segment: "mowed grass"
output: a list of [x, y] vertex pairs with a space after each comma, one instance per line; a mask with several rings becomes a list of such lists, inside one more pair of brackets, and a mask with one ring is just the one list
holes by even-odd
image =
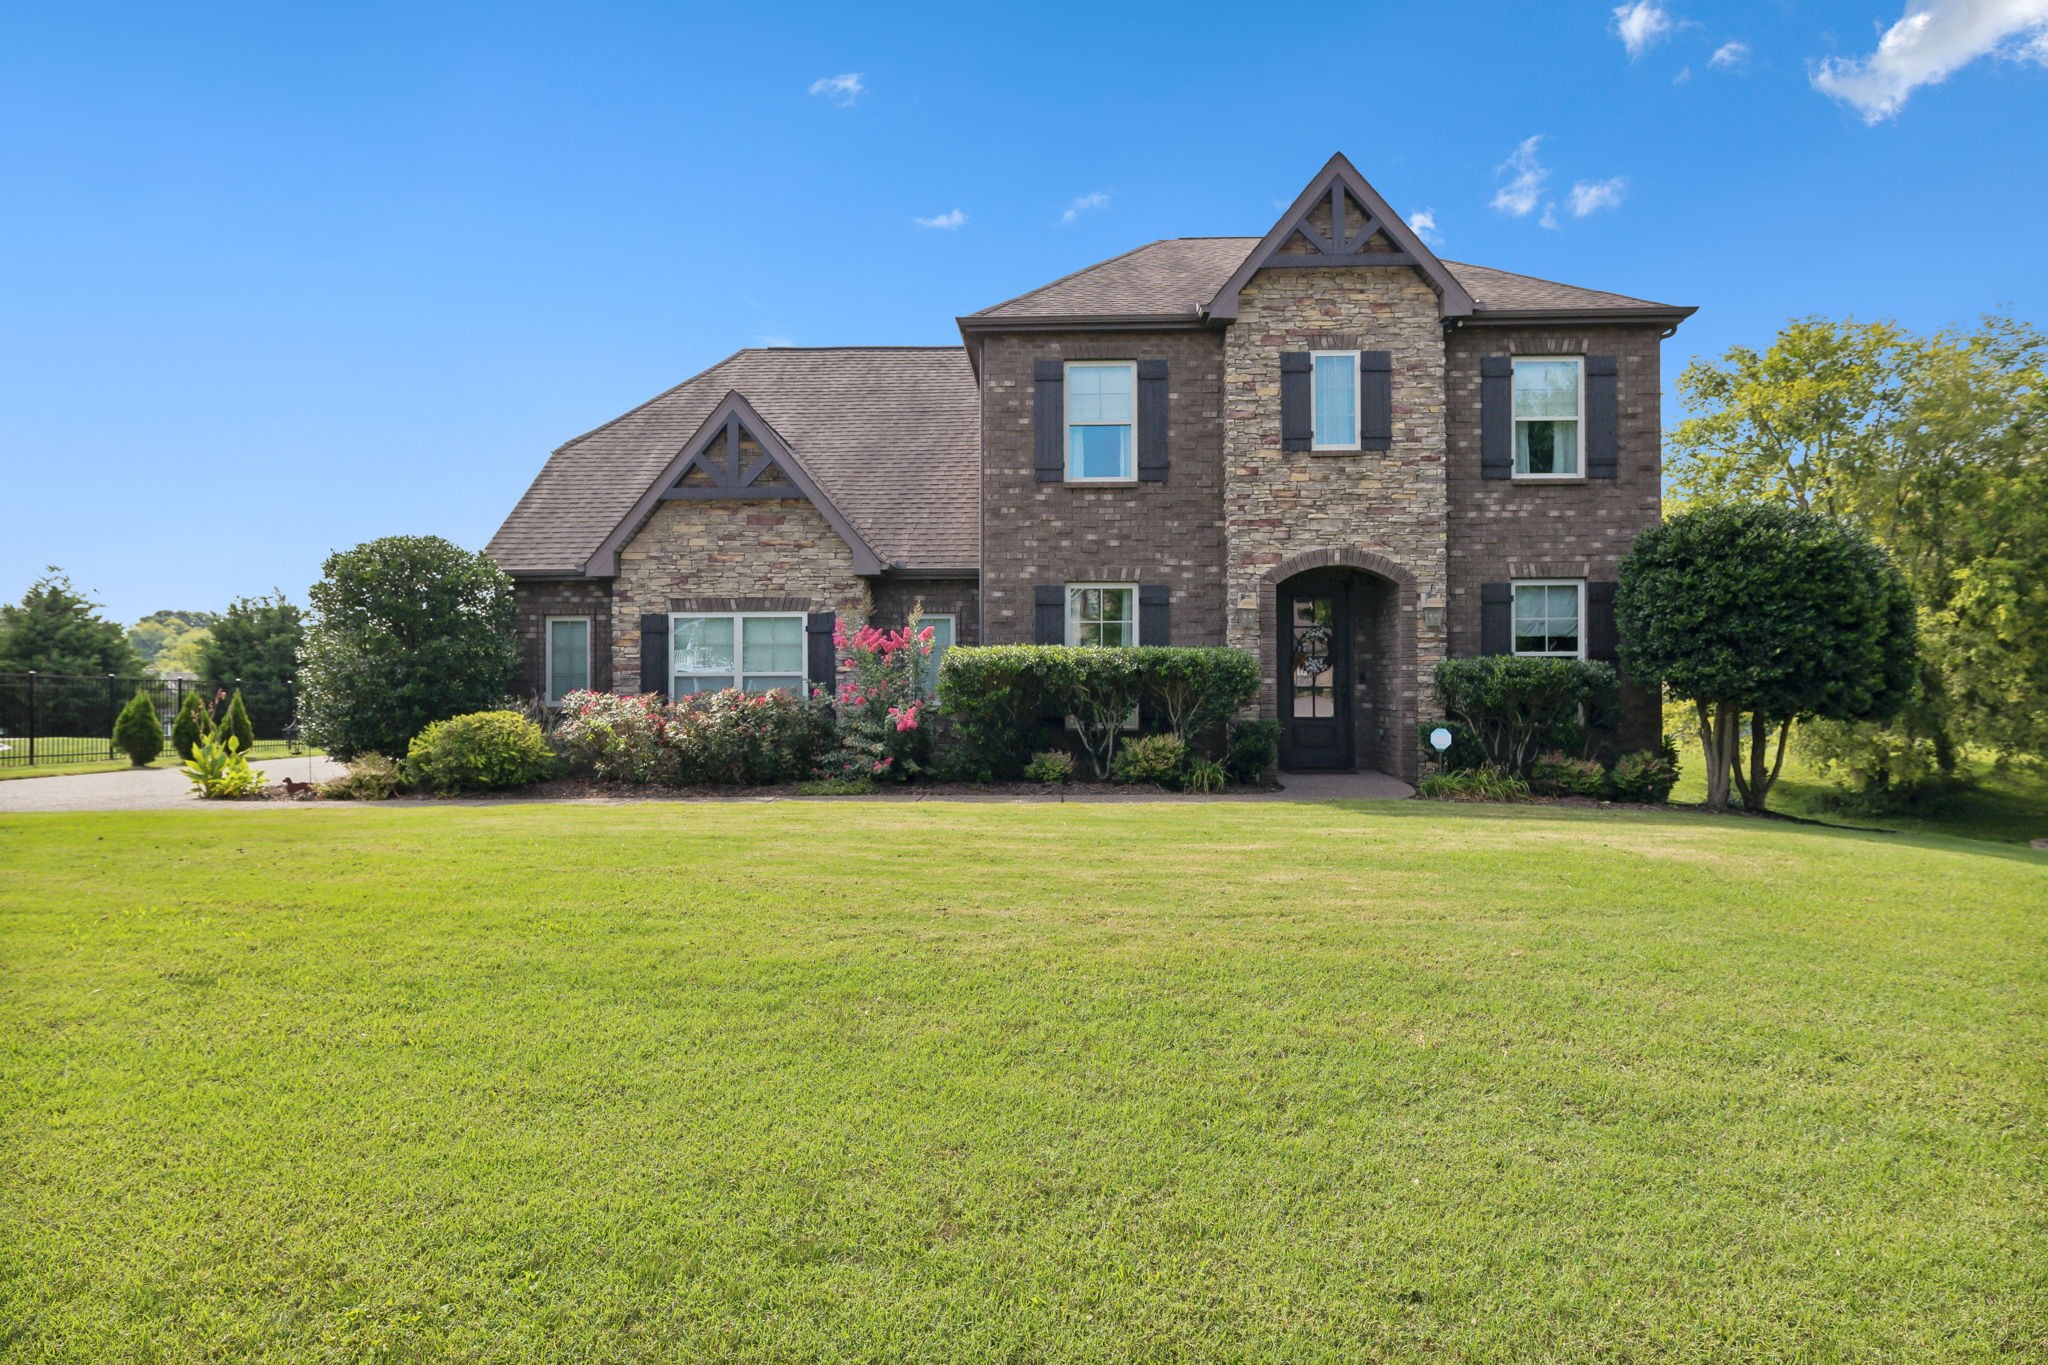
[[2043, 1144], [2048, 858], [2021, 850], [1686, 815], [1402, 805], [786, 804], [253, 809], [0, 819], [0, 1358], [12, 1360], [1743, 1360], [2039, 1360], [2048, 1356], [2048, 1197]]

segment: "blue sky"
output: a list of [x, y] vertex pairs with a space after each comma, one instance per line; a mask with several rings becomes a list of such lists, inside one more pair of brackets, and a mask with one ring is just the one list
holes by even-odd
[[709, 7], [680, 5], [10, 6], [0, 43], [0, 168], [9, 198], [0, 222], [0, 598], [12, 599], [45, 564], [61, 564], [123, 620], [281, 587], [300, 602], [325, 553], [381, 534], [432, 532], [480, 547], [553, 447], [745, 345], [955, 342], [953, 318], [1140, 243], [1168, 235], [1259, 234], [1333, 150], [1344, 150], [1400, 212], [1428, 215], [1443, 256], [1702, 307], [1666, 348], [1666, 372], [1807, 313], [1889, 317], [1927, 329], [2002, 307], [2048, 322], [2048, 0], [1845, 0], [1800, 4], [1608, 4], [1362, 5], [1308, 27], [1246, 5]]

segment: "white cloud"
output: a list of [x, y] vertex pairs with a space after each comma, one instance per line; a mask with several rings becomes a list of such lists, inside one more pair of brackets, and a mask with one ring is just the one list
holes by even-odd
[[1550, 172], [1540, 164], [1537, 153], [1542, 138], [1541, 134], [1530, 136], [1521, 143], [1505, 162], [1496, 168], [1496, 173], [1512, 172], [1512, 179], [1498, 189], [1491, 202], [1492, 208], [1518, 217], [1525, 217], [1536, 208], [1541, 196], [1541, 189]]
[[862, 79], [862, 73], [852, 72], [818, 79], [809, 86], [809, 93], [813, 96], [824, 96], [838, 107], [848, 107], [867, 92]]
[[1909, 0], [1904, 16], [1884, 33], [1875, 52], [1863, 60], [1831, 58], [1820, 63], [1811, 80], [1816, 90], [1857, 108], [1867, 123], [1877, 123], [1898, 114], [1914, 89], [1940, 82], [1955, 71], [1989, 53], [2048, 64], [2048, 0]]
[[1539, 221], [1539, 226], [1548, 229], [1557, 229], [1560, 225], [1555, 212], [1555, 202], [1544, 204], [1544, 209]]
[[1427, 245], [1434, 247], [1441, 244], [1442, 239], [1437, 229], [1438, 225], [1432, 208], [1426, 208], [1408, 216], [1407, 223], [1413, 230]]
[[1102, 209], [1108, 205], [1111, 197], [1107, 192], [1093, 191], [1075, 198], [1063, 212], [1059, 221], [1063, 225], [1070, 225], [1086, 214]]
[[765, 347], [778, 348], [792, 347], [796, 344], [794, 340], [786, 336], [771, 334], [760, 334], [755, 338], [757, 345]]
[[1622, 202], [1627, 184], [1626, 178], [1619, 176], [1596, 182], [1575, 182], [1570, 190], [1568, 198], [1572, 215], [1582, 218], [1600, 210], [1618, 207]]
[[967, 220], [967, 216], [957, 207], [947, 212], [931, 217], [914, 217], [915, 224], [922, 228], [950, 231], [959, 229]]
[[1633, 0], [1614, 9], [1615, 29], [1631, 58], [1638, 57], [1669, 34], [1675, 26], [1670, 14], [1653, 0]]
[[1748, 44], [1738, 40], [1732, 40], [1721, 45], [1714, 51], [1709, 60], [1710, 66], [1719, 69], [1739, 69], [1746, 65], [1750, 52]]
[[1673, 78], [1672, 85], [1680, 85], [1689, 82], [1692, 76], [1692, 69], [1688, 64], [1680, 70]]

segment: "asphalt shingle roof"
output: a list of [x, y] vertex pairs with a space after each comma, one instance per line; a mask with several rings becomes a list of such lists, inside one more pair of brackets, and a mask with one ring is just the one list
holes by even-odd
[[729, 392], [739, 391], [788, 444], [822, 490], [884, 559], [909, 568], [973, 568], [978, 562], [979, 403], [974, 377], [961, 346], [746, 349], [611, 422], [565, 444], [554, 453], [486, 549], [508, 571], [578, 571]]
[[[1064, 317], [1193, 315], [1206, 306], [1261, 239], [1252, 237], [1170, 238], [1143, 246], [971, 315], [972, 320], [1032, 319]], [[1482, 266], [1447, 261], [1443, 263], [1474, 298], [1478, 311], [1623, 310], [1670, 308], [1666, 305], [1610, 292], [1583, 288]]]

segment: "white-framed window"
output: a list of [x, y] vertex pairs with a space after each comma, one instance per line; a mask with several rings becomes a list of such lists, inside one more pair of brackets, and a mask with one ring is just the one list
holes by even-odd
[[1075, 482], [1115, 482], [1135, 480], [1136, 363], [1128, 361], [1070, 361], [1065, 366], [1063, 387], [1067, 444], [1066, 478]]
[[589, 655], [590, 617], [549, 616], [544, 621], [546, 700], [549, 705], [557, 705], [569, 692], [590, 689], [590, 660]]
[[1137, 587], [1132, 584], [1069, 584], [1067, 588], [1067, 644], [1074, 646], [1135, 646], [1138, 642]]
[[1515, 479], [1574, 478], [1581, 476], [1581, 436], [1583, 429], [1583, 359], [1579, 357], [1515, 357], [1512, 362]]
[[1585, 585], [1582, 580], [1517, 581], [1513, 585], [1512, 651], [1519, 656], [1584, 658]]
[[1312, 353], [1311, 385], [1313, 423], [1312, 450], [1360, 450], [1359, 352], [1354, 351], [1320, 351]]
[[693, 614], [672, 614], [670, 634], [672, 697], [735, 688], [756, 692], [782, 690], [803, 694], [806, 681], [805, 616], [801, 613], [775, 613]]
[[956, 617], [952, 614], [925, 614], [922, 619], [922, 625], [931, 628], [933, 632], [931, 652], [924, 661], [925, 674], [924, 685], [927, 695], [934, 695], [936, 691], [939, 667], [945, 652], [956, 642]]

